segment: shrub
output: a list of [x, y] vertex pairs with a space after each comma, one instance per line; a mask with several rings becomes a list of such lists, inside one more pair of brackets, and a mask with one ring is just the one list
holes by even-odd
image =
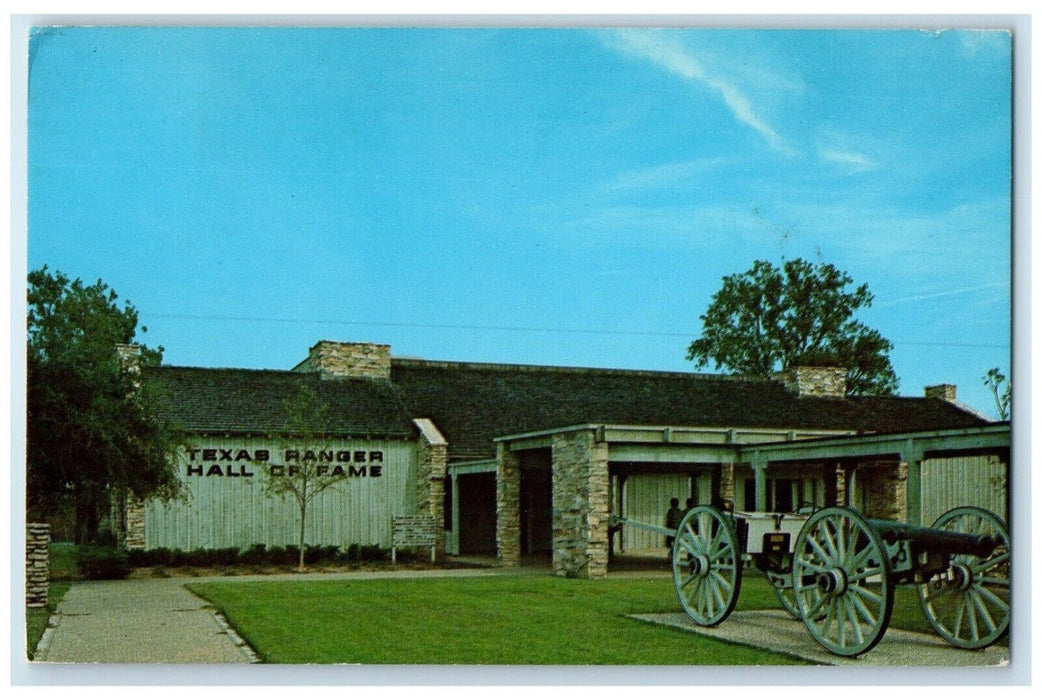
[[373, 562], [383, 561], [389, 559], [389, 550], [385, 550], [379, 547], [379, 545], [366, 545], [361, 547], [359, 556], [362, 561]]
[[147, 553], [150, 557], [150, 562], [152, 565], [167, 566], [171, 566], [172, 554], [171, 549], [164, 547], [159, 547]]
[[112, 529], [107, 527], [104, 527], [99, 530], [95, 537], [93, 544], [98, 546], [114, 548], [119, 545], [118, 537]]
[[305, 551], [305, 564], [314, 564], [322, 562], [333, 562], [338, 561], [339, 547], [335, 545], [327, 545], [325, 546], [318, 545], [314, 546], [308, 546]]
[[237, 564], [239, 561], [239, 552], [238, 548], [232, 547], [227, 548], [221, 548], [216, 550], [216, 560], [219, 565], [230, 566]]
[[171, 549], [169, 555], [169, 561], [168, 565], [172, 567], [182, 567], [188, 565], [188, 556], [183, 550], [177, 549]]
[[275, 565], [281, 565], [287, 562], [286, 548], [282, 547], [271, 547], [267, 549], [266, 558], [267, 563]]
[[215, 565], [214, 550], [199, 548], [185, 553], [184, 556], [184, 563], [189, 566], [196, 566], [205, 567]]
[[266, 560], [267, 554], [265, 545], [259, 543], [253, 545], [244, 551], [239, 555], [239, 559], [243, 564], [255, 566], [263, 564]]
[[325, 562], [335, 562], [339, 559], [340, 553], [340, 547], [336, 545], [329, 545], [324, 547], [319, 548], [319, 560]]
[[131, 568], [139, 568], [152, 566], [155, 560], [153, 552], [142, 550], [128, 550], [128, 563]]
[[348, 546], [344, 556], [348, 562], [358, 562], [361, 558], [361, 549], [360, 545], [356, 543], [353, 543]]
[[93, 545], [87, 545], [80, 548], [78, 567], [84, 579], [89, 580], [120, 579], [126, 578], [131, 570], [128, 554], [125, 549], [117, 547]]

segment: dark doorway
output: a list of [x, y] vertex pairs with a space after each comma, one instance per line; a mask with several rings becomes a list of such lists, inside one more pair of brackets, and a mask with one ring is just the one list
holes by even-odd
[[466, 474], [456, 477], [459, 497], [459, 554], [496, 554], [496, 473], [491, 473]]
[[546, 553], [552, 551], [552, 483], [550, 468], [522, 468], [521, 473], [520, 496], [521, 522], [521, 554]]

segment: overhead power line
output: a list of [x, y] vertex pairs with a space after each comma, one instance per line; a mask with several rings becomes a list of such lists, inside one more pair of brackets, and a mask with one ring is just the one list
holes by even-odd
[[[299, 324], [313, 324], [351, 326], [414, 328], [440, 330], [460, 330], [529, 333], [549, 333], [645, 337], [665, 337], [691, 340], [694, 334], [690, 333], [645, 330], [589, 329], [528, 326], [505, 326], [462, 324], [340, 320], [322, 319], [233, 316], [161, 313], [150, 313], [150, 317], [186, 320], [231, 322]], [[892, 341], [895, 345], [914, 346], [980, 348], [1009, 349], [1010, 343], [975, 343], [932, 341]]]

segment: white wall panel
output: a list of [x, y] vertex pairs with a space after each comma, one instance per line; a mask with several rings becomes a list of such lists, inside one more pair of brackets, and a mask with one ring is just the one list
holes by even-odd
[[[265, 494], [264, 483], [271, 465], [287, 465], [279, 441], [260, 438], [205, 438], [193, 441], [190, 447], [199, 450], [194, 461], [186, 451], [179, 463], [178, 470], [189, 491], [189, 501], [150, 502], [146, 505], [146, 549], [165, 547], [186, 550], [204, 548], [295, 545], [298, 541], [299, 509], [293, 496], [272, 497]], [[366, 476], [349, 476], [322, 492], [309, 503], [305, 534], [306, 543], [345, 546], [351, 544], [391, 546], [391, 516], [416, 513], [416, 451], [414, 443], [404, 441], [340, 440], [328, 444], [336, 451], [382, 452], [382, 462], [365, 462]], [[265, 448], [271, 453], [268, 462], [231, 459], [202, 460], [202, 449], [230, 449], [234, 458], [243, 449], [252, 455]], [[380, 476], [371, 476], [372, 464], [380, 464]], [[207, 475], [216, 465], [224, 474]]]
[[[637, 521], [664, 526], [670, 498], [679, 498], [681, 510], [685, 507], [686, 500], [690, 495], [690, 474], [667, 474], [632, 474], [625, 480], [624, 489], [625, 516]], [[623, 531], [625, 550], [660, 548], [665, 555], [665, 536], [633, 526], [626, 526]]]
[[962, 506], [978, 506], [994, 512], [1002, 518], [1006, 517], [1008, 487], [1006, 465], [993, 456], [924, 459], [922, 467], [922, 488], [923, 522], [928, 525], [932, 523], [943, 513], [952, 508]]

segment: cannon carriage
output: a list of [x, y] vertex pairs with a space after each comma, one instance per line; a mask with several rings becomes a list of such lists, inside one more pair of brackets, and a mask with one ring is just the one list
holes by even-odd
[[870, 519], [847, 507], [809, 508], [797, 513], [755, 513], [703, 505], [688, 510], [676, 531], [615, 516], [613, 523], [630, 524], [674, 537], [671, 559], [674, 586], [685, 613], [699, 626], [715, 626], [726, 620], [736, 605], [745, 569], [751, 564], [769, 580], [783, 608], [806, 626], [812, 637], [831, 653], [853, 657], [871, 650], [882, 638], [889, 624], [897, 585], [915, 585], [923, 614], [935, 631], [950, 644], [967, 649], [985, 648], [1006, 634], [1010, 618], [1010, 551], [1008, 529], [998, 516], [977, 507], [959, 507], [942, 514], [929, 528], [888, 520]]

